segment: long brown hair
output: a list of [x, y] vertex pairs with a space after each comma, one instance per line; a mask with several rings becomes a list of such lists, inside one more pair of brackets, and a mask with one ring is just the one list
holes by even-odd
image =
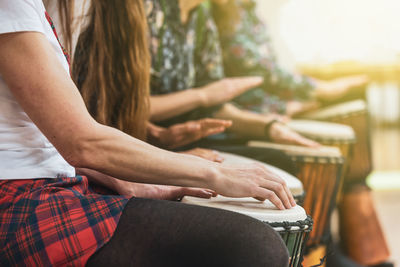
[[144, 140], [146, 136], [146, 125], [149, 113], [149, 96], [150, 58], [147, 40], [147, 23], [142, 0], [124, 0], [104, 1], [92, 0], [89, 12], [89, 23], [86, 29], [80, 35], [73, 62], [72, 73], [85, 102], [91, 113], [98, 122], [115, 127], [137, 138]]

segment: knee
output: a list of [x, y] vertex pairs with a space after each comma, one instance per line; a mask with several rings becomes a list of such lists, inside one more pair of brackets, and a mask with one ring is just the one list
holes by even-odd
[[[241, 264], [236, 266], [259, 266], [286, 267], [289, 263], [289, 257], [287, 248], [282, 239], [276, 231], [266, 224], [246, 216], [237, 215], [235, 219], [237, 223], [232, 230], [237, 233], [235, 237], [230, 237], [227, 241], [230, 245], [229, 253], [236, 259], [232, 260], [237, 263], [241, 262]], [[242, 261], [244, 257], [246, 260]]]
[[263, 263], [259, 266], [268, 266], [285, 267], [289, 265], [289, 255], [288, 250], [285, 244], [279, 234], [273, 229], [269, 226], [263, 223], [261, 223], [253, 228], [254, 232], [258, 234], [258, 238], [252, 237], [253, 240], [257, 241], [256, 248], [260, 254], [263, 253], [259, 260]]

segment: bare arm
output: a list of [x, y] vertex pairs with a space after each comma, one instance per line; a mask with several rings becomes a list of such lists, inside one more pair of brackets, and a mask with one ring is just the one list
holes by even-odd
[[[187, 186], [205, 187], [205, 179], [213, 168], [208, 161], [199, 159], [189, 156], [177, 154], [162, 150], [135, 139], [113, 128], [98, 124], [89, 114], [77, 89], [67, 73], [62, 67], [52, 48], [42, 34], [29, 32], [0, 35], [0, 72], [16, 98], [22, 107], [37, 126], [68, 162], [75, 167], [82, 167], [91, 169], [123, 179], [130, 180], [134, 179], [138, 182], [143, 182], [161, 184], [173, 184]], [[198, 177], [194, 177], [192, 168], [198, 168]], [[175, 162], [182, 162], [178, 167]]]
[[[268, 123], [277, 118], [275, 114], [265, 115], [239, 109], [232, 104], [226, 103], [215, 115], [216, 118], [228, 120], [232, 120], [232, 125], [230, 130], [244, 136], [260, 138], [266, 138], [267, 134], [264, 129]], [[313, 147], [318, 147], [317, 143], [302, 136], [292, 130], [282, 123], [273, 123], [269, 129], [269, 133], [268, 134], [272, 141], [278, 143], [299, 145]]]
[[273, 118], [254, 113], [255, 112], [246, 111], [238, 108], [230, 103], [226, 103], [217, 113], [216, 111], [215, 117], [221, 119], [227, 119], [232, 120], [232, 125], [230, 128], [231, 131], [238, 133], [245, 136], [257, 137], [261, 138], [265, 137], [265, 131], [264, 133], [265, 125], [269, 122], [273, 120]]
[[67, 73], [62, 67], [56, 56], [52, 47], [42, 34], [29, 32], [4, 34], [0, 35], [0, 73], [21, 106], [31, 119], [68, 162], [74, 167], [91, 169], [119, 179], [139, 182], [192, 187], [208, 188], [226, 196], [237, 197], [256, 197], [260, 199], [269, 199], [280, 209], [288, 208], [294, 205], [294, 201], [284, 181], [262, 166], [225, 166], [193, 156], [174, 153], [159, 149], [129, 136], [113, 128], [98, 124], [89, 114], [77, 89]]
[[110, 176], [103, 174], [99, 172], [88, 169], [76, 169], [77, 173], [81, 175], [85, 175], [90, 181], [108, 188], [121, 195], [125, 196], [129, 198], [134, 197], [146, 198], [155, 199], [176, 200], [181, 198], [185, 196], [192, 196], [204, 198], [209, 198], [217, 195], [214, 191], [207, 189], [183, 187], [160, 185], [137, 183], [126, 181], [120, 180]]
[[212, 83], [200, 88], [190, 89], [179, 92], [156, 96], [151, 96], [151, 121], [160, 121], [171, 118], [200, 107], [209, 107], [223, 103], [228, 101], [250, 89], [253, 88], [262, 83], [263, 79], [260, 77], [241, 77], [237, 78], [226, 78], [216, 82]]
[[180, 115], [197, 108], [202, 106], [203, 102], [200, 90], [190, 89], [184, 91], [168, 94], [163, 95], [151, 96], [150, 101], [150, 107], [151, 120], [156, 122], [171, 118]]

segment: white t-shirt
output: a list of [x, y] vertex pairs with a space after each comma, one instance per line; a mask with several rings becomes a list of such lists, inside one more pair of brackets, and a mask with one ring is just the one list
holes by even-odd
[[[70, 177], [75, 176], [75, 169], [67, 163], [54, 147], [40, 131], [30, 119], [18, 103], [5, 83], [0, 72], [0, 179], [54, 178], [59, 177]], [[69, 72], [69, 66], [56, 37], [45, 15], [45, 10], [42, 0], [0, 0], [0, 34], [15, 32], [19, 32], [30, 31], [42, 33], [50, 43], [66, 72]]]

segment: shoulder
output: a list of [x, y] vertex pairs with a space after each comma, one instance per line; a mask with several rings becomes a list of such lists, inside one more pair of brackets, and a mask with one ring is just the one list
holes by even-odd
[[43, 22], [45, 18], [45, 9], [41, 0], [0, 0], [0, 34], [14, 32], [29, 31], [33, 31], [44, 32], [43, 27]]

